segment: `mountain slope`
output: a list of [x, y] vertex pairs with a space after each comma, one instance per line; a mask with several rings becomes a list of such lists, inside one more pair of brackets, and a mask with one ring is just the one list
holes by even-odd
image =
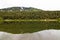
[[0, 9], [2, 11], [26, 11], [31, 10], [36, 11], [40, 10], [41, 12], [41, 10], [36, 8], [30, 7], [10, 7], [8, 8]]

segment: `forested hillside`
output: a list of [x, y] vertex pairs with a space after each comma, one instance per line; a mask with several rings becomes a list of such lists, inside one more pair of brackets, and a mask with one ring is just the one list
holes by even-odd
[[0, 9], [0, 18], [7, 19], [56, 19], [60, 18], [60, 11], [45, 11], [40, 9], [29, 7], [12, 7], [8, 8]]

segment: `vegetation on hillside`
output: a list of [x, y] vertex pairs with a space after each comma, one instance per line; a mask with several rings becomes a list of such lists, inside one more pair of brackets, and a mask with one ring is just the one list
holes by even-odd
[[28, 7], [12, 7], [10, 8], [0, 9], [0, 17], [4, 19], [56, 19], [60, 18], [60, 11], [46, 11], [39, 9], [30, 7], [26, 8]]

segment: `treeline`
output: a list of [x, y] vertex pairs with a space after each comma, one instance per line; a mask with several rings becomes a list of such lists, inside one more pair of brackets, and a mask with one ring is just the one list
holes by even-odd
[[1, 11], [0, 9], [0, 17], [4, 19], [55, 19], [60, 18], [60, 11], [39, 11], [41, 10], [35, 11], [37, 10], [31, 11], [33, 10], [29, 11], [16, 11], [18, 10], [14, 11]]

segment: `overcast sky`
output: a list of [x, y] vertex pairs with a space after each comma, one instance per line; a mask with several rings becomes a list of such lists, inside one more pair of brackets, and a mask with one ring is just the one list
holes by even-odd
[[60, 10], [60, 0], [0, 0], [0, 8], [12, 7], [16, 6], [20, 6], [29, 7], [33, 7], [45, 10]]

